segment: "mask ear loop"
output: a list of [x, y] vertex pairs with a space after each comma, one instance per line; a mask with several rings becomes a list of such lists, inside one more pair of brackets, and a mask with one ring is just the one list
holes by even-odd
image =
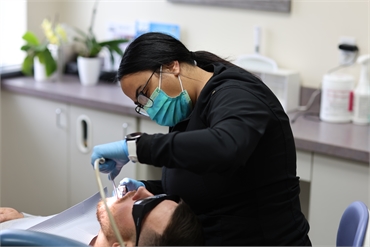
[[178, 80], [179, 80], [182, 92], [184, 91], [181, 78], [180, 79], [180, 75], [178, 75]]
[[162, 64], [160, 67], [159, 83], [159, 90], [161, 88], [162, 78]]

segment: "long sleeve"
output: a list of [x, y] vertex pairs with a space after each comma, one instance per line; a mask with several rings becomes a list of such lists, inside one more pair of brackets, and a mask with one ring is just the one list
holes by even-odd
[[161, 180], [144, 180], [140, 181], [143, 182], [147, 190], [151, 192], [151, 193], [155, 195], [165, 193], [162, 187], [162, 185]]

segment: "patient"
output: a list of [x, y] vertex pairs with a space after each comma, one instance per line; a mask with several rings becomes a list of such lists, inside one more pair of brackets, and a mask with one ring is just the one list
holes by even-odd
[[[202, 228], [196, 216], [184, 202], [180, 199], [178, 200], [173, 197], [166, 197], [159, 195], [152, 198], [153, 194], [141, 186], [137, 191], [131, 191], [121, 198], [117, 200], [115, 197], [107, 198], [107, 204], [114, 218], [123, 240], [129, 246], [133, 246], [137, 245], [144, 246], [169, 246], [204, 245]], [[108, 218], [103, 201], [100, 201], [97, 206], [97, 218], [101, 227], [97, 236], [88, 245], [95, 246], [119, 246], [119, 242], [116, 238]], [[0, 208], [0, 222], [14, 219], [23, 218], [23, 214], [12, 208]], [[142, 222], [141, 227], [135, 228], [134, 217], [136, 222]], [[133, 218], [133, 210], [135, 215]]]

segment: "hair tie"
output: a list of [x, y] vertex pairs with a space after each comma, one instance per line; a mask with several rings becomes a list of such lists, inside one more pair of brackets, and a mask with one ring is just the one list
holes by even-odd
[[194, 52], [190, 51], [189, 51], [191, 59], [195, 60], [194, 61], [194, 65], [197, 66], [197, 63], [195, 59], [195, 56]]

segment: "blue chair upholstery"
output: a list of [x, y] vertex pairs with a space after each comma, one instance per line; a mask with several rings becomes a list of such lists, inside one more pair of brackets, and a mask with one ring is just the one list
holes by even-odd
[[74, 240], [59, 236], [47, 233], [40, 232], [27, 230], [13, 229], [6, 229], [0, 231], [0, 246], [65, 246], [63, 247], [70, 246], [81, 246], [88, 247], [88, 245]]
[[352, 246], [356, 247], [363, 246], [364, 241], [367, 230], [368, 223], [369, 219], [369, 211], [367, 206], [363, 202], [359, 201], [355, 201], [348, 206], [344, 212], [341, 218], [337, 234], [337, 238], [336, 245], [339, 246]]

